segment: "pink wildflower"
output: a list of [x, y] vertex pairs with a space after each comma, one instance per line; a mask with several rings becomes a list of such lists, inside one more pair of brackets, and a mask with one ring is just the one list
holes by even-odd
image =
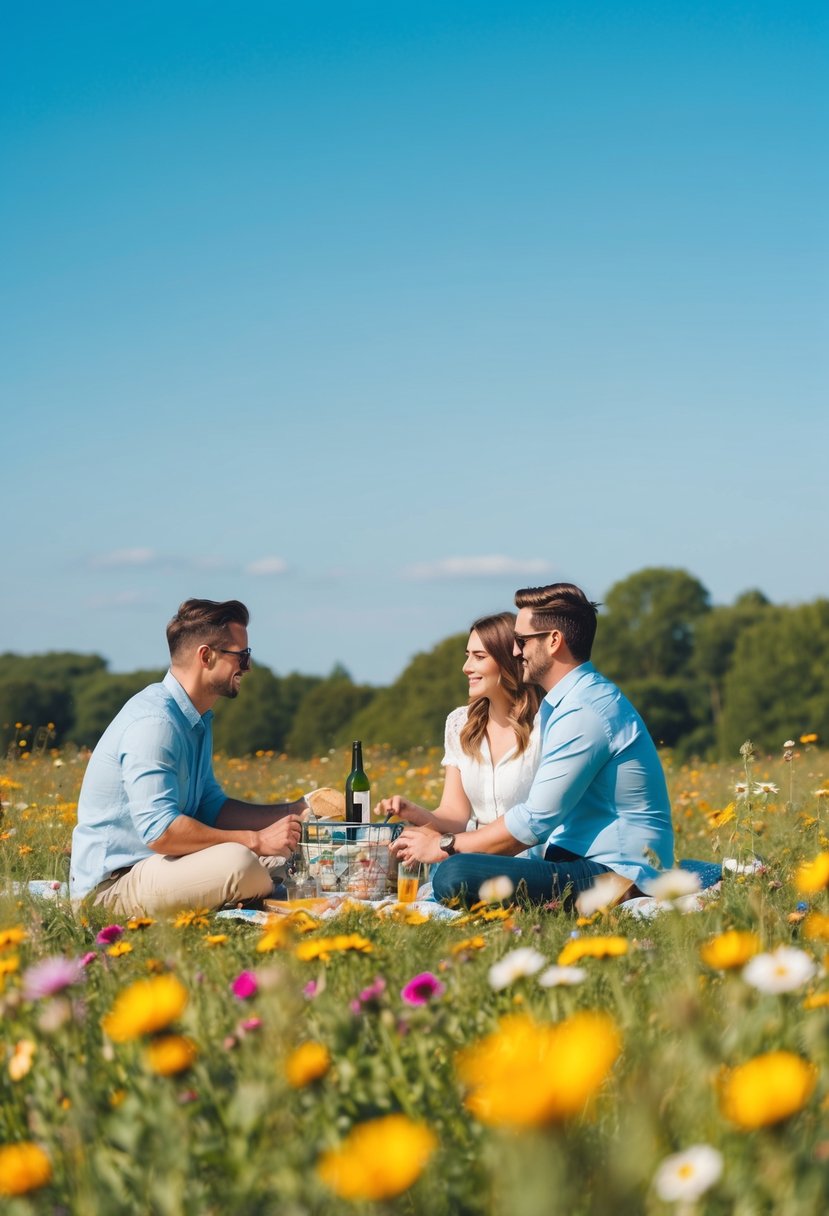
[[117, 924], [113, 924], [107, 926], [100, 930], [96, 937], [97, 944], [102, 945], [112, 944], [125, 933], [123, 927]]
[[50, 997], [77, 982], [82, 974], [83, 968], [81, 960], [57, 956], [44, 959], [28, 968], [22, 976], [22, 992], [25, 999], [32, 1001]]
[[401, 991], [401, 997], [407, 1003], [414, 1006], [424, 1005], [433, 999], [440, 997], [445, 990], [445, 986], [432, 972], [424, 972], [412, 978]]
[[256, 976], [253, 972], [247, 971], [242, 971], [232, 983], [231, 988], [232, 992], [238, 999], [243, 1000], [248, 999], [255, 995], [258, 990], [258, 984]]
[[81, 967], [86, 968], [98, 958], [97, 953], [93, 951], [88, 951], [80, 959]]

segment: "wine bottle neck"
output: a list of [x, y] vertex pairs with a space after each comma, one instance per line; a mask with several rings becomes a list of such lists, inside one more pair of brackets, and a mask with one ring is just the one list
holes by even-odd
[[361, 742], [354, 742], [352, 746], [352, 771], [357, 770], [362, 770], [363, 766], [362, 753], [362, 747]]

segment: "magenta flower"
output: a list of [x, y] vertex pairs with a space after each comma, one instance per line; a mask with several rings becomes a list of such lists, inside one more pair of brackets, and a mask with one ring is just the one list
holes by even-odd
[[373, 982], [359, 993], [358, 999], [361, 1004], [365, 1004], [378, 1001], [386, 989], [386, 982], [383, 977], [377, 976]]
[[25, 999], [33, 1001], [53, 996], [78, 981], [83, 971], [82, 960], [57, 956], [44, 959], [28, 968], [22, 976], [22, 992]]
[[324, 985], [320, 984], [320, 982], [312, 979], [313, 980], [308, 981], [303, 988], [303, 994], [308, 999], [312, 999], [318, 995], [323, 989]]
[[107, 926], [100, 930], [96, 937], [97, 944], [102, 945], [108, 945], [113, 943], [125, 933], [123, 927], [117, 924], [113, 924]]
[[243, 1020], [239, 1023], [238, 1030], [240, 1034], [246, 1034], [254, 1032], [260, 1029], [263, 1023], [261, 1018], [254, 1016]]
[[445, 986], [432, 972], [424, 972], [412, 978], [401, 991], [401, 997], [407, 1003], [414, 1006], [424, 1005], [441, 996], [445, 990]]
[[86, 968], [98, 958], [97, 952], [92, 951], [87, 952], [81, 957], [80, 962], [83, 968]]
[[231, 989], [233, 993], [238, 999], [243, 1000], [248, 999], [255, 995], [258, 990], [258, 982], [254, 973], [249, 971], [242, 971], [231, 984]]

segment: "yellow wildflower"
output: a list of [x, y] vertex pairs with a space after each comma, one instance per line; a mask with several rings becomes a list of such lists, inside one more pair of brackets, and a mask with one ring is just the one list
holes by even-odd
[[0, 950], [4, 950], [17, 945], [26, 939], [27, 934], [25, 929], [20, 926], [0, 930]]
[[145, 1050], [145, 1058], [149, 1069], [160, 1076], [169, 1076], [177, 1074], [191, 1067], [198, 1053], [195, 1043], [189, 1038], [179, 1035], [164, 1035], [151, 1041]]
[[52, 1170], [50, 1161], [44, 1150], [37, 1145], [30, 1142], [0, 1146], [0, 1195], [10, 1196], [21, 1195], [48, 1184], [52, 1176]]
[[822, 852], [813, 859], [800, 865], [795, 874], [795, 886], [800, 893], [811, 894], [818, 892], [829, 885], [829, 852]]
[[457, 1072], [469, 1091], [465, 1105], [477, 1119], [489, 1125], [523, 1128], [561, 1121], [580, 1114], [605, 1080], [621, 1049], [621, 1040], [616, 1026], [608, 1016], [595, 1012], [580, 1012], [557, 1024], [540, 1024], [527, 1014], [510, 1014], [503, 1017], [494, 1033], [461, 1052], [457, 1058]]
[[140, 930], [151, 926], [156, 923], [154, 919], [149, 917], [133, 917], [127, 921], [127, 930]]
[[129, 942], [123, 941], [119, 941], [108, 947], [106, 953], [110, 956], [116, 958], [132, 952], [133, 948]]
[[720, 810], [711, 812], [706, 815], [706, 819], [711, 827], [718, 828], [723, 826], [734, 819], [736, 815], [735, 805], [732, 801], [727, 806]]
[[225, 944], [229, 939], [228, 934], [208, 934], [205, 938], [206, 943], [209, 947], [213, 947]]
[[569, 966], [583, 958], [602, 958], [623, 956], [628, 952], [629, 946], [627, 939], [621, 936], [582, 937], [569, 940], [562, 949], [557, 960], [559, 966]]
[[815, 743], [818, 739], [817, 733], [811, 732], [800, 736], [800, 743], [806, 745]]
[[208, 909], [205, 908], [201, 909], [196, 909], [184, 910], [178, 913], [174, 921], [174, 927], [178, 928], [195, 927], [208, 927]]
[[318, 958], [327, 962], [332, 953], [351, 951], [370, 954], [373, 950], [373, 943], [358, 933], [347, 934], [341, 934], [331, 937], [304, 941], [298, 944], [295, 950], [295, 956], [302, 961], [311, 961]]
[[819, 993], [815, 993], [807, 997], [802, 1003], [802, 1007], [806, 1010], [829, 1007], [829, 991]]
[[342, 1198], [350, 1200], [379, 1200], [393, 1198], [403, 1193], [418, 1179], [437, 1146], [437, 1137], [428, 1127], [413, 1121], [403, 1114], [392, 1114], [357, 1125], [337, 1149], [324, 1153], [318, 1163], [318, 1173], [324, 1183]]
[[331, 1065], [331, 1056], [326, 1046], [320, 1042], [310, 1041], [300, 1045], [289, 1054], [284, 1064], [284, 1071], [289, 1084], [294, 1088], [302, 1088], [323, 1077], [328, 1071]]
[[479, 935], [464, 939], [451, 947], [451, 955], [457, 955], [472, 950], [479, 950], [485, 948], [486, 942], [482, 936]]
[[36, 1049], [36, 1043], [29, 1039], [21, 1039], [16, 1044], [8, 1064], [8, 1072], [12, 1082], [17, 1082], [27, 1075], [31, 1069]]
[[154, 978], [136, 981], [119, 994], [111, 1011], [102, 1020], [103, 1029], [110, 1038], [117, 1042], [123, 1042], [164, 1029], [181, 1015], [187, 1003], [188, 994], [180, 980], [172, 974], [166, 974]]
[[256, 948], [258, 952], [266, 952], [287, 947], [292, 942], [292, 927], [287, 919], [275, 918], [266, 925]]
[[20, 963], [19, 956], [15, 955], [10, 955], [0, 959], [0, 982], [6, 974], [7, 975], [17, 971]]
[[760, 951], [761, 944], [757, 935], [751, 932], [735, 930], [729, 930], [714, 937], [700, 947], [700, 956], [706, 965], [715, 970], [727, 970], [741, 967], [751, 958]]
[[815, 911], [811, 911], [806, 918], [802, 931], [803, 936], [806, 940], [815, 941], [829, 941], [829, 915]]
[[801, 1110], [811, 1096], [817, 1081], [817, 1069], [812, 1063], [791, 1052], [780, 1050], [757, 1056], [742, 1065], [726, 1071], [719, 1080], [720, 1107], [724, 1116], [743, 1130], [753, 1130], [778, 1123]]

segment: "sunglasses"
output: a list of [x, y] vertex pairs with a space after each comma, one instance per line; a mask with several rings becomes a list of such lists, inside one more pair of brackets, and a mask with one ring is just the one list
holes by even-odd
[[233, 650], [213, 647], [213, 649], [220, 653], [236, 656], [239, 662], [239, 670], [244, 671], [249, 670], [251, 663], [251, 648], [247, 647], [241, 650]]
[[518, 634], [514, 634], [514, 644], [518, 647], [519, 651], [523, 652], [526, 643], [530, 638], [537, 637], [548, 636], [554, 631], [543, 631], [524, 635]]

